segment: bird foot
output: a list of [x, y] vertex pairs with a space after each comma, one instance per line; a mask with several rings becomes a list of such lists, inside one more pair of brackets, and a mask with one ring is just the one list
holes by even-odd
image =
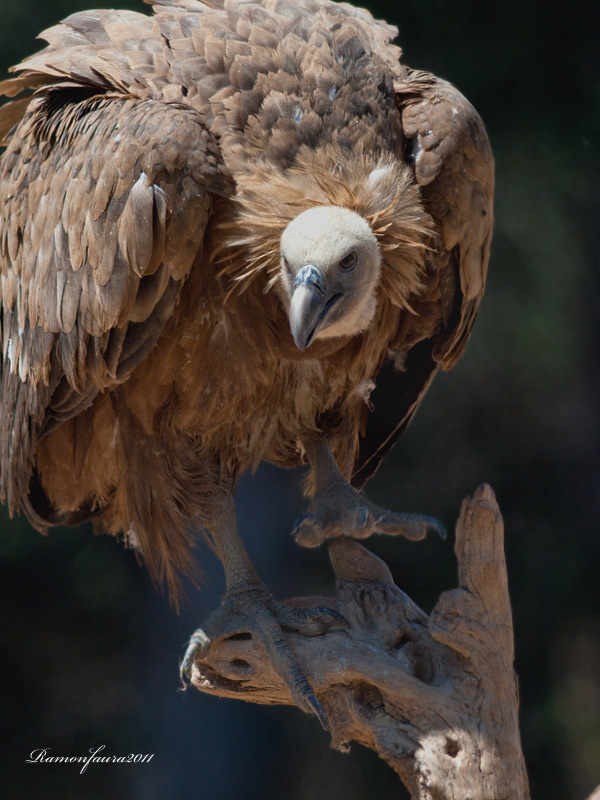
[[300, 516], [296, 522], [292, 535], [297, 543], [306, 547], [317, 547], [328, 539], [344, 536], [363, 540], [376, 532], [393, 536], [400, 535], [412, 540], [421, 540], [430, 532], [435, 532], [442, 538], [446, 537], [445, 529], [439, 521], [432, 517], [413, 514], [390, 512], [372, 503], [346, 482], [336, 482], [324, 491], [317, 492], [310, 505], [310, 511]]
[[[295, 701], [306, 710], [316, 714], [324, 728], [328, 730], [328, 721], [324, 710], [287, 641], [285, 632], [292, 631], [305, 636], [318, 636], [333, 630], [347, 630], [349, 622], [336, 609], [325, 607], [301, 607], [291, 606], [275, 601], [263, 586], [253, 586], [228, 593], [222, 604], [192, 636], [180, 667], [180, 674], [185, 688], [186, 678], [190, 677], [194, 663], [206, 660], [214, 643], [233, 638], [254, 638], [269, 655], [273, 666], [288, 688]], [[253, 667], [237, 658], [230, 662], [219, 662], [218, 670], [222, 679], [237, 681], [247, 679]]]

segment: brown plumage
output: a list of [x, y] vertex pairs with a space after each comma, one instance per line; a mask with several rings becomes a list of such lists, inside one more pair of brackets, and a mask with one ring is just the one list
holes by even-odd
[[[261, 2], [162, 0], [150, 15], [106, 10], [78, 13], [42, 34], [50, 45], [18, 66], [19, 76], [0, 84], [6, 96], [34, 88], [35, 92], [0, 109], [0, 132], [6, 148], [0, 164], [0, 256], [2, 273], [1, 492], [13, 512], [21, 508], [37, 528], [94, 517], [99, 529], [122, 534], [139, 549], [150, 570], [177, 595], [180, 574], [193, 572], [192, 527], [206, 528], [228, 570], [228, 555], [218, 530], [237, 475], [264, 459], [286, 467], [303, 461], [311, 435], [327, 438], [343, 475], [361, 487], [413, 413], [438, 367], [452, 367], [464, 348], [484, 289], [492, 224], [493, 163], [485, 131], [474, 109], [450, 84], [399, 64], [400, 50], [388, 42], [396, 30], [373, 20], [368, 12], [322, 0], [265, 0]], [[289, 224], [310, 208], [349, 208], [366, 221], [377, 242], [381, 268], [365, 323], [332, 336], [324, 329], [303, 352], [292, 339], [280, 238]], [[396, 414], [379, 419], [377, 395], [393, 392]]]

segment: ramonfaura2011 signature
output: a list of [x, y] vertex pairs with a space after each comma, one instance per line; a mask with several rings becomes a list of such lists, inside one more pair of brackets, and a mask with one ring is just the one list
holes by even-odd
[[150, 762], [154, 754], [130, 754], [121, 756], [111, 755], [98, 755], [101, 751], [105, 749], [105, 745], [101, 745], [95, 749], [91, 748], [89, 750], [90, 756], [73, 756], [51, 755], [52, 748], [41, 748], [33, 750], [25, 761], [25, 763], [78, 763], [83, 764], [79, 774], [84, 773], [90, 763], [133, 763], [137, 764]]

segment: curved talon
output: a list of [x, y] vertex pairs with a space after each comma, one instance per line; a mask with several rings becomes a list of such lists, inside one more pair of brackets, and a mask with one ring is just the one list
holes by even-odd
[[436, 533], [442, 540], [446, 540], [447, 536], [447, 532], [445, 526], [440, 522], [436, 519], [431, 517], [427, 517], [429, 529], [432, 533]]
[[323, 708], [321, 704], [312, 690], [310, 692], [307, 696], [306, 699], [315, 714], [319, 720], [322, 726], [325, 731], [329, 731], [329, 725], [327, 717]]
[[[306, 710], [314, 712], [325, 730], [329, 730], [328, 720], [321, 704], [318, 700], [312, 687], [294, 656], [286, 641], [281, 637], [274, 637], [273, 642], [278, 655], [286, 664], [286, 669], [278, 670], [280, 675], [296, 697], [300, 701], [300, 705], [309, 706]], [[291, 677], [291, 682], [287, 679]]]
[[191, 637], [185, 653], [180, 665], [180, 678], [185, 690], [187, 687], [186, 678], [189, 679], [192, 666], [197, 656], [202, 656], [207, 652], [210, 645], [210, 640], [203, 629], [197, 629]]
[[360, 512], [358, 522], [360, 527], [364, 527], [366, 524], [369, 516], [367, 507], [363, 506]]

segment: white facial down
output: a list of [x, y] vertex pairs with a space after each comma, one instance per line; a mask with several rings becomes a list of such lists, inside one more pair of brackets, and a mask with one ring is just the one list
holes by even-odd
[[368, 327], [375, 313], [381, 265], [381, 258], [377, 241], [366, 220], [352, 210], [335, 206], [319, 206], [301, 213], [287, 226], [281, 237], [281, 282], [283, 299], [288, 305], [291, 330], [298, 347], [303, 351], [315, 338], [322, 339], [356, 334]]

